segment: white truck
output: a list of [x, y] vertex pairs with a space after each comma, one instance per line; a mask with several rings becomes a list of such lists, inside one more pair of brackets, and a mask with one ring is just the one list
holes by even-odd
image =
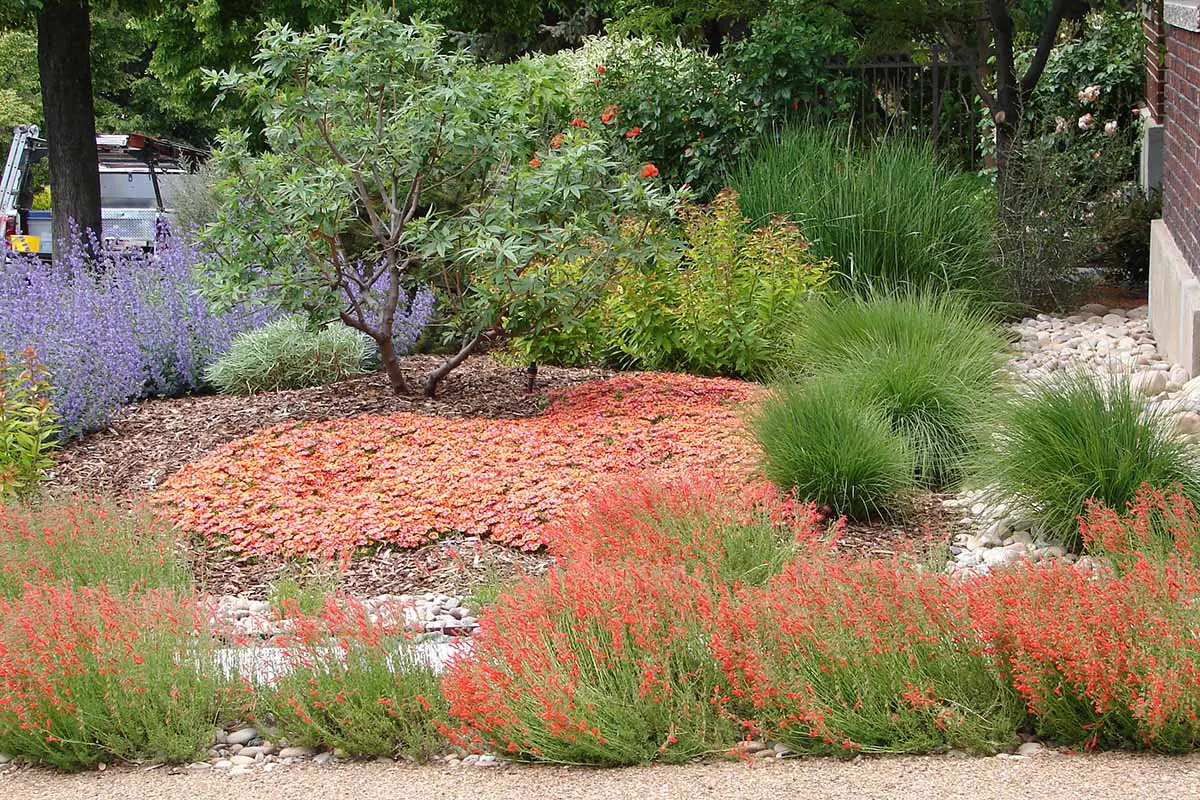
[[[209, 152], [181, 144], [138, 134], [101, 134], [96, 137], [100, 179], [102, 232], [105, 245], [110, 247], [153, 249], [161, 224], [170, 222], [175, 197], [198, 180], [196, 169], [208, 156]], [[35, 253], [48, 258], [53, 255], [50, 211], [33, 209], [34, 185], [31, 167], [47, 157], [47, 146], [36, 125], [19, 125], [13, 128], [13, 138], [0, 182], [0, 231], [12, 250]]]

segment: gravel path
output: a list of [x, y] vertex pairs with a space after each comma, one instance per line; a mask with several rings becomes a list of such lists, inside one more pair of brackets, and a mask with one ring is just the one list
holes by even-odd
[[855, 763], [821, 759], [604, 770], [516, 767], [489, 770], [366, 764], [325, 767], [300, 767], [233, 778], [210, 773], [172, 774], [163, 769], [146, 772], [123, 770], [68, 776], [33, 770], [0, 777], [0, 791], [7, 800], [126, 800], [139, 797], [196, 800], [228, 800], [242, 797], [257, 800], [302, 800], [334, 798], [361, 800], [452, 800], [459, 798], [498, 800], [653, 800], [657, 798], [718, 798], [722, 800], [802, 798], [806, 800], [920, 798], [924, 800], [985, 800], [1015, 798], [1130, 800], [1137, 798], [1200, 798], [1200, 756], [1165, 757], [1112, 754], [1068, 756], [1050, 752], [1030, 759], [919, 757], [866, 759]]

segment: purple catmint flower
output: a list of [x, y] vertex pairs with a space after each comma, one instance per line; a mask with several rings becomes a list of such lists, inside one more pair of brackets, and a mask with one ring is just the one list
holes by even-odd
[[50, 374], [51, 398], [68, 438], [103, 426], [116, 408], [140, 397], [177, 395], [198, 388], [205, 365], [228, 349], [233, 334], [265, 324], [274, 314], [265, 303], [241, 304], [224, 313], [214, 313], [198, 288], [195, 274], [205, 266], [205, 258], [188, 244], [164, 238], [155, 254], [99, 249], [95, 264], [89, 264], [80, 252], [68, 254], [53, 265], [32, 256], [6, 252], [0, 270], [0, 351], [15, 353], [31, 346]]

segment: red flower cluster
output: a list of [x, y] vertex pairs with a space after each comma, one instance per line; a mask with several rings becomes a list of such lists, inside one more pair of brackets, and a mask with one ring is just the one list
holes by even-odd
[[641, 177], [645, 178], [658, 177], [660, 173], [657, 167], [653, 164], [647, 163], [640, 172]]
[[756, 386], [736, 381], [667, 374], [632, 374], [573, 387], [554, 398], [544, 416], [520, 420], [454, 419], [405, 414], [279, 425], [222, 447], [170, 478], [156, 498], [169, 505], [178, 524], [228, 542], [245, 553], [334, 554], [375, 542], [415, 546], [452, 531], [489, 537], [504, 543], [532, 550], [545, 544], [545, 524], [598, 485], [648, 471], [667, 478], [710, 473], [729, 485], [743, 484], [753, 471], [754, 452], [736, 406], [760, 393]]

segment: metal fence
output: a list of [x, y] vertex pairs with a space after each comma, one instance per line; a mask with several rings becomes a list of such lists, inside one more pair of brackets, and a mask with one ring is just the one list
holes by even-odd
[[979, 127], [979, 106], [971, 78], [972, 65], [950, 59], [939, 48], [934, 47], [927, 62], [917, 62], [908, 54], [880, 58], [872, 62], [850, 64], [830, 64], [831, 70], [852, 80], [853, 88], [849, 112], [843, 112], [859, 128], [868, 133], [902, 132], [927, 138], [940, 150], [965, 169], [977, 169], [981, 162]]

